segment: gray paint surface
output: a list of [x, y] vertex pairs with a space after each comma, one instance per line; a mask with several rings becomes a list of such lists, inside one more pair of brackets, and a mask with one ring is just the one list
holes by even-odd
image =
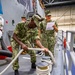
[[[27, 54], [25, 55], [20, 55], [19, 58], [19, 67], [20, 65], [19, 71], [20, 75], [36, 75], [36, 73], [35, 69], [31, 69], [31, 64], [30, 59], [25, 59], [22, 57], [26, 57], [30, 58], [31, 57]], [[5, 75], [14, 75], [14, 70], [12, 69], [12, 65], [2, 74]], [[9, 61], [4, 65], [0, 66], [0, 71], [1, 73], [4, 69], [4, 67], [5, 69], [7, 65], [11, 62], [11, 58], [7, 58], [5, 59]], [[1, 59], [0, 61], [1, 63]], [[3, 62], [3, 61], [2, 60], [2, 62]]]
[[[5, 43], [7, 46], [11, 44], [10, 43], [8, 35], [8, 31], [13, 31], [16, 25], [21, 19], [21, 17], [24, 13], [25, 7], [21, 4], [19, 3], [15, 0], [1, 0], [2, 3], [3, 15], [2, 15], [4, 19], [4, 25], [3, 36]], [[14, 20], [14, 24], [12, 24], [12, 20]], [[27, 9], [26, 10], [27, 12]], [[9, 23], [6, 23], [7, 22]]]
[[[3, 15], [0, 16], [3, 16], [4, 20], [4, 24], [3, 35], [4, 41], [7, 46], [11, 45], [10, 44], [10, 41], [8, 35], [9, 30], [11, 35], [11, 31], [13, 31], [17, 23], [21, 21], [21, 17], [24, 13], [27, 17], [27, 13], [29, 12], [33, 12], [32, 0], [1, 0], [3, 12]], [[40, 7], [40, 10], [37, 9], [37, 12], [41, 12], [43, 13], [39, 13], [42, 17], [44, 14], [43, 8], [42, 10], [40, 6], [39, 5], [39, 4], [37, 4], [37, 7]], [[12, 20], [14, 20], [14, 24], [12, 24]], [[38, 3], [38, 1], [36, 2]], [[24, 2], [24, 3], [23, 4], [23, 2]]]

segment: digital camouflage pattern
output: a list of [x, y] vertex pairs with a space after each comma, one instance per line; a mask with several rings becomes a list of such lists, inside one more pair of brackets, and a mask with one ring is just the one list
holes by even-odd
[[[29, 47], [34, 47], [36, 45], [35, 42], [36, 39], [40, 39], [40, 37], [38, 35], [38, 31], [37, 27], [33, 28], [29, 28], [28, 26], [28, 22], [22, 22], [17, 24], [15, 29], [14, 32], [17, 36], [18, 38], [19, 36], [19, 40], [20, 40], [24, 43]], [[17, 55], [19, 47], [19, 44], [14, 40], [12, 40], [11, 45], [12, 43], [13, 51], [13, 58]], [[35, 53], [33, 50], [31, 51], [32, 50], [28, 51], [30, 50], [26, 51], [30, 54], [31, 58], [31, 62], [35, 62], [34, 63], [36, 62], [36, 58]], [[15, 70], [19, 68], [18, 59], [13, 63], [13, 69]]]
[[45, 15], [48, 15], [50, 12], [50, 10], [45, 10]]
[[[46, 26], [47, 24], [46, 20], [42, 21], [40, 24], [40, 28], [42, 35], [41, 39], [42, 37], [42, 44], [47, 48], [53, 53], [54, 49], [55, 41], [54, 30], [46, 30]], [[57, 27], [56, 21], [55, 24]], [[52, 22], [52, 20], [49, 21]]]
[[32, 19], [33, 18], [35, 23], [36, 23], [38, 30], [39, 37], [41, 37], [40, 26], [40, 21], [41, 23], [44, 19], [44, 18], [37, 14], [35, 15], [33, 15]]
[[38, 21], [42, 19], [43, 18], [39, 15], [33, 15], [33, 17], [31, 17], [35, 20], [34, 21], [39, 29], [40, 26], [39, 23], [41, 21]]

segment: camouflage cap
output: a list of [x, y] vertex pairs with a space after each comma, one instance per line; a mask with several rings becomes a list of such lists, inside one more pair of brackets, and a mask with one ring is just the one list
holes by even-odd
[[39, 21], [41, 18], [42, 17], [36, 14], [34, 14], [34, 17], [38, 19]]
[[47, 16], [51, 16], [51, 13], [48, 13]]
[[50, 10], [46, 10], [45, 13], [45, 15], [51, 15], [50, 12]]
[[26, 18], [26, 16], [24, 15], [22, 15], [21, 18]]
[[39, 21], [43, 21], [45, 19], [43, 17], [38, 14], [35, 14], [34, 17]]

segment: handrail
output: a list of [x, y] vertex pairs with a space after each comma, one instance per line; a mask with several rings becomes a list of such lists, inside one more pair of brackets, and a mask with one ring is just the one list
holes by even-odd
[[68, 42], [67, 43], [68, 40], [66, 42], [66, 49], [65, 53], [66, 61], [65, 63], [68, 75], [72, 75], [72, 71], [73, 73], [72, 69], [72, 65], [73, 63], [75, 67], [75, 54], [73, 50], [74, 39], [75, 31], [66, 31], [66, 39], [68, 39], [68, 32], [69, 33], [71, 33], [70, 44], [70, 46]]

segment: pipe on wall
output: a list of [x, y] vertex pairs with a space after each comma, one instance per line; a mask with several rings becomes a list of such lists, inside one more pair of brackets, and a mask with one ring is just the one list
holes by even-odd
[[73, 0], [69, 1], [68, 1], [56, 2], [45, 4], [46, 9], [48, 7], [59, 6], [66, 5], [70, 5], [75, 4], [75, 1]]

